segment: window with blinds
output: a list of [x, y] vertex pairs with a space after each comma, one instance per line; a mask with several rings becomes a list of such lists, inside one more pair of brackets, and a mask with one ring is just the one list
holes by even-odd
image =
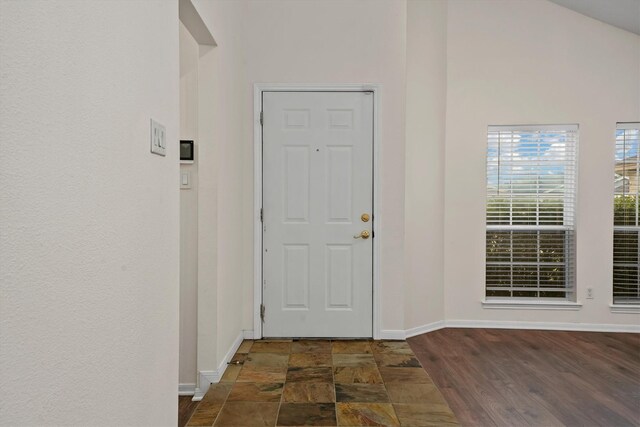
[[542, 126], [492, 126], [488, 127], [486, 235], [486, 298], [491, 299], [510, 298], [533, 299], [556, 299], [575, 300], [575, 218], [577, 125], [546, 125]]
[[640, 255], [639, 236], [640, 232], [639, 207], [640, 194], [638, 178], [640, 170], [639, 149], [639, 135], [640, 123], [618, 123], [616, 133], [615, 170], [614, 187], [614, 223], [613, 256], [613, 304], [640, 304], [640, 288], [639, 283]]

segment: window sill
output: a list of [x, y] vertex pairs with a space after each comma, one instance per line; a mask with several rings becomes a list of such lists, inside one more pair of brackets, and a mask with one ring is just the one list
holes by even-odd
[[610, 309], [611, 313], [619, 313], [636, 314], [640, 314], [640, 304], [610, 304]]
[[194, 161], [192, 160], [180, 160], [180, 164], [194, 164]]
[[582, 306], [581, 302], [561, 301], [535, 301], [513, 300], [482, 300], [482, 307], [488, 309], [523, 309], [546, 310], [580, 310]]

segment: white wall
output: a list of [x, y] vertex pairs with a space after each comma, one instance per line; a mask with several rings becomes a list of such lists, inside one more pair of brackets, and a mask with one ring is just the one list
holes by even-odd
[[[217, 370], [218, 363], [216, 359], [217, 337], [217, 303], [217, 275], [218, 255], [217, 233], [218, 223], [217, 176], [219, 156], [213, 140], [216, 129], [213, 123], [214, 111], [211, 104], [218, 101], [213, 83], [215, 65], [215, 48], [208, 46], [202, 46], [198, 48], [200, 53], [198, 72], [199, 77], [198, 112], [198, 189], [198, 244], [197, 253], [198, 257], [197, 325], [197, 371]], [[213, 76], [211, 79], [206, 78], [207, 73]]]
[[[298, 83], [347, 83], [370, 82], [383, 84], [382, 99], [382, 219], [388, 232], [382, 239], [384, 263], [382, 270], [384, 311], [383, 328], [404, 329], [403, 217], [404, 213], [404, 153], [405, 11], [404, 2], [368, 1], [317, 1], [295, 2], [239, 1], [193, 1], [196, 8], [216, 39], [217, 46], [200, 54], [200, 61], [210, 64], [213, 77], [211, 87], [204, 87], [201, 80], [205, 74], [200, 67], [199, 99], [211, 99], [213, 104], [209, 112], [200, 108], [198, 269], [198, 371], [214, 371], [224, 360], [224, 356], [243, 329], [253, 330], [253, 111], [252, 86], [254, 82]], [[203, 137], [203, 132], [210, 132], [210, 138]]]
[[198, 44], [184, 25], [180, 22], [180, 139], [187, 140], [194, 140], [195, 160], [193, 164], [180, 164], [180, 172], [190, 174], [190, 189], [181, 188], [180, 195], [180, 359], [179, 380], [180, 384], [195, 385], [197, 369], [196, 365], [197, 355], [197, 326], [198, 222], [198, 167], [197, 163], [198, 129], [198, 67], [199, 49]]
[[[216, 359], [217, 364], [241, 329], [253, 329], [253, 144], [252, 83], [381, 83], [382, 197], [382, 330], [404, 330], [443, 320], [540, 320], [539, 312], [482, 310], [484, 283], [484, 232], [486, 129], [487, 124], [580, 122], [581, 126], [581, 167], [598, 171], [580, 175], [580, 188], [591, 188], [587, 195], [580, 193], [580, 226], [594, 231], [580, 238], [579, 287], [596, 287], [597, 299], [584, 302], [581, 312], [554, 312], [548, 321], [596, 323], [633, 323], [628, 316], [608, 314], [611, 265], [590, 268], [587, 259], [610, 259], [609, 169], [593, 165], [609, 161], [612, 148], [608, 143], [615, 120], [631, 120], [638, 112], [638, 56], [637, 37], [549, 3], [496, 1], [317, 1], [196, 1], [199, 11], [216, 36], [219, 46], [213, 49], [216, 71], [216, 129], [207, 168], [210, 177], [199, 186], [211, 185], [211, 202], [199, 212], [212, 211], [199, 219], [217, 217], [218, 238], [200, 242], [200, 248], [211, 252], [199, 257], [209, 270], [217, 262], [222, 270], [199, 274], [210, 279], [204, 285], [214, 296], [208, 306], [216, 306]], [[600, 123], [603, 115], [608, 117], [607, 129]]]
[[[383, 328], [404, 329], [404, 275], [403, 271], [404, 175], [405, 11], [404, 2], [336, 1], [281, 2], [277, 1], [210, 1], [198, 0], [194, 5], [215, 38], [218, 46], [211, 48], [200, 47], [198, 125], [199, 140], [198, 163], [198, 294], [197, 369], [202, 372], [214, 371], [223, 364], [225, 355], [243, 329], [253, 330], [253, 111], [252, 86], [254, 82], [333, 83], [373, 82], [383, 84], [381, 129], [383, 141], [382, 166], [383, 222], [388, 232], [383, 238]], [[202, 81], [207, 76], [211, 76], [211, 83]]]
[[198, 189], [198, 350], [197, 363], [199, 371], [214, 371], [224, 365], [224, 357], [242, 332], [242, 314], [244, 304], [250, 303], [242, 300], [243, 278], [242, 248], [244, 231], [242, 227], [243, 208], [242, 187], [244, 180], [245, 165], [241, 162], [245, 132], [251, 132], [243, 127], [243, 104], [247, 91], [244, 76], [244, 41], [243, 22], [244, 0], [234, 1], [194, 1], [195, 6], [218, 43], [216, 47], [200, 47], [198, 123], [199, 142], [198, 153], [199, 182]]
[[217, 147], [218, 163], [217, 188], [218, 202], [218, 233], [216, 237], [218, 246], [218, 336], [217, 361], [221, 361], [241, 332], [242, 307], [244, 302], [242, 298], [242, 279], [244, 266], [242, 262], [242, 237], [245, 231], [242, 224], [243, 210], [242, 188], [244, 180], [245, 165], [242, 160], [243, 146], [246, 136], [252, 131], [244, 126], [243, 100], [248, 92], [244, 78], [244, 16], [241, 1], [238, 8], [233, 2], [219, 2], [217, 16], [224, 19], [217, 19], [214, 24], [218, 46], [213, 50], [216, 56], [214, 74], [215, 107], [211, 121], [215, 130], [214, 143]]
[[[2, 425], [176, 425], [177, 418], [176, 390], [178, 385], [179, 211], [178, 166], [178, 140], [178, 6], [176, 2], [132, 0], [115, 4], [111, 1], [37, 1], [0, 3], [0, 143], [0, 380], [0, 418]], [[150, 117], [166, 126], [168, 146], [166, 158], [150, 154]]]
[[[248, 2], [244, 28], [247, 37], [246, 48], [247, 73], [244, 88], [250, 88], [255, 82], [286, 83], [378, 83], [382, 85], [379, 122], [381, 143], [380, 164], [381, 184], [380, 205], [382, 232], [376, 235], [381, 248], [381, 277], [382, 329], [404, 329], [404, 174], [405, 151], [404, 142], [406, 2], [379, 0], [312, 0], [300, 2], [257, 0]], [[244, 301], [250, 303], [253, 299], [253, 217], [251, 207], [253, 203], [253, 138], [249, 132], [242, 143], [244, 147], [242, 162], [244, 169], [244, 214], [241, 226], [245, 229], [242, 267], [245, 271], [242, 281], [245, 288]], [[243, 112], [244, 128], [253, 130], [253, 101], [251, 92], [246, 92]], [[243, 320], [244, 329], [252, 329], [253, 319], [252, 304], [247, 304]]]
[[444, 320], [444, 255], [442, 250], [444, 242], [444, 165], [446, 110], [446, 44], [447, 2], [443, 0], [424, 1], [420, 0], [409, 0], [407, 4], [406, 129], [405, 188], [405, 277], [406, 283], [405, 330]]
[[[253, 329], [253, 83], [381, 83], [382, 203], [382, 330], [407, 330], [443, 320], [541, 320], [540, 312], [484, 310], [480, 307], [484, 286], [484, 232], [486, 129], [487, 124], [580, 122], [581, 126], [581, 167], [590, 169], [609, 161], [608, 166], [580, 176], [580, 187], [593, 190], [580, 196], [581, 210], [580, 227], [589, 227], [594, 245], [583, 232], [578, 244], [580, 253], [579, 287], [594, 286], [597, 297], [578, 312], [553, 312], [548, 321], [596, 323], [630, 323], [629, 316], [609, 314], [611, 264], [600, 269], [588, 259], [610, 259], [611, 235], [610, 184], [611, 133], [616, 120], [630, 120], [638, 114], [638, 56], [637, 37], [543, 1], [517, 2], [487, 0], [470, 2], [420, 1], [287, 1], [272, 0], [198, 1], [194, 3], [219, 44], [215, 48], [200, 50], [200, 77], [211, 73], [213, 80], [209, 86], [200, 85], [200, 153], [198, 272], [198, 370], [215, 370], [242, 329]], [[601, 123], [602, 114], [609, 118], [606, 130]], [[207, 109], [201, 107], [206, 99], [214, 103]], [[211, 68], [203, 73], [203, 63]]]
[[[445, 316], [447, 320], [534, 321], [598, 324], [639, 324], [638, 315], [610, 313], [612, 270], [612, 220], [614, 137], [616, 121], [637, 121], [640, 117], [640, 37], [586, 17], [546, 1], [474, 0], [457, 0], [449, 3], [448, 14], [447, 109], [445, 191]], [[585, 305], [578, 311], [497, 310], [483, 309], [480, 302], [484, 294], [485, 231], [485, 196], [486, 134], [488, 125], [576, 123], [580, 124], [577, 229], [577, 297]], [[585, 299], [588, 287], [594, 288], [594, 300]]]

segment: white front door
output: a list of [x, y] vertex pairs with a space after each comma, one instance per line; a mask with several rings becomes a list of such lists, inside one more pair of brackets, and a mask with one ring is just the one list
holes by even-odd
[[373, 94], [369, 92], [263, 92], [263, 295], [264, 313], [263, 336], [269, 337], [372, 337], [373, 187]]

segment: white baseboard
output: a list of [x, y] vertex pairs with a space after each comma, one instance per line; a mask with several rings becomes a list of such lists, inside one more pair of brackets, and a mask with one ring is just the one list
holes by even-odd
[[406, 330], [382, 330], [378, 339], [389, 340], [401, 340], [445, 328], [477, 328], [500, 329], [543, 330], [581, 331], [588, 332], [608, 332], [631, 333], [640, 333], [640, 325], [595, 324], [577, 323], [543, 322], [517, 321], [457, 320], [448, 320], [444, 321], [438, 321]]
[[244, 339], [244, 331], [239, 334], [226, 354], [223, 360], [218, 367], [217, 371], [219, 375], [215, 382], [219, 382], [220, 379], [228, 367], [227, 363], [231, 361], [233, 357], [242, 343]]
[[244, 339], [250, 340], [254, 339], [254, 331], [252, 330], [243, 330], [243, 335]]
[[180, 383], [179, 386], [178, 395], [181, 396], [192, 396], [195, 394], [196, 384], [194, 383]]
[[445, 327], [445, 321], [437, 321], [428, 324], [413, 328], [409, 329], [405, 331], [405, 338], [408, 338], [422, 334], [434, 331], [441, 329]]
[[448, 320], [444, 322], [446, 328], [482, 328], [505, 329], [542, 330], [555, 330], [574, 331], [597, 332], [611, 332], [634, 333], [640, 333], [640, 325], [595, 324], [579, 323], [543, 322], [517, 321], [497, 321], [475, 320]]
[[225, 355], [223, 359], [218, 366], [216, 370], [212, 371], [200, 371], [199, 374], [200, 381], [199, 382], [200, 387], [195, 388], [193, 401], [201, 401], [208, 390], [210, 384], [219, 382], [227, 368], [228, 364], [227, 364], [233, 357], [244, 340], [244, 331], [242, 331], [235, 340], [230, 348]]
[[401, 340], [421, 334], [444, 328], [445, 322], [443, 321], [439, 321], [413, 328], [406, 330], [381, 330], [378, 338], [382, 340]]
[[208, 390], [211, 383], [217, 383], [221, 377], [216, 370], [214, 371], [199, 371], [199, 387], [196, 387], [194, 393], [192, 401], [200, 401], [204, 396]]

